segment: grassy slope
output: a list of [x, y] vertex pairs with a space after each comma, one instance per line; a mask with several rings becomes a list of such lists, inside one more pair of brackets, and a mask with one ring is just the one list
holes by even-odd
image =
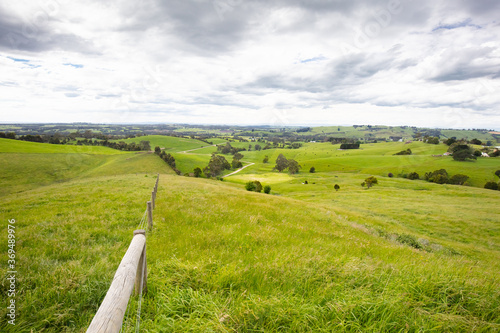
[[[419, 331], [495, 331], [500, 329], [500, 298], [498, 274], [500, 258], [498, 192], [477, 189], [437, 185], [400, 179], [385, 179], [373, 189], [364, 190], [358, 185], [365, 175], [325, 173], [292, 175], [273, 185], [273, 192], [278, 192], [282, 197], [245, 192], [240, 184], [162, 175], [155, 214], [155, 232], [148, 236], [149, 293], [143, 304], [142, 329], [153, 332], [176, 331]], [[101, 177], [101, 173], [113, 174], [126, 159], [88, 169], [83, 178], [6, 196], [0, 204], [1, 219], [17, 218], [19, 284], [22, 288], [18, 296], [20, 316], [16, 330], [56, 332], [84, 331], [108, 288], [115, 270], [129, 243], [132, 231], [139, 222], [155, 178], [134, 174], [143, 162], [122, 167], [128, 175]], [[438, 245], [425, 252], [402, 245], [384, 234], [411, 233]], [[163, 172], [164, 164], [156, 165], [157, 156], [125, 154], [126, 157], [148, 158], [152, 173]], [[9, 332], [5, 322], [5, 307], [1, 307], [0, 330]], [[6, 263], [6, 242], [2, 242], [0, 260]], [[245, 158], [261, 159], [264, 152], [249, 153]], [[332, 189], [334, 181], [341, 183], [341, 191], [337, 193]], [[315, 185], [300, 184], [306, 175]], [[268, 169], [269, 165], [257, 165], [255, 170]], [[480, 209], [481, 213], [471, 212], [470, 207]], [[303, 154], [298, 150], [290, 153]]]
[[67, 146], [43, 144], [4, 139], [0, 139], [0, 157], [2, 161], [0, 165], [0, 181], [2, 185], [0, 191], [0, 196], [6, 195], [48, 185], [57, 182], [64, 182], [72, 179], [93, 176], [114, 175], [134, 173], [146, 173], [156, 170], [169, 174], [172, 170], [162, 161], [152, 154], [129, 152], [123, 152], [104, 147]]
[[48, 154], [46, 153], [55, 154], [88, 154], [111, 155], [121, 154], [126, 153], [106, 147], [83, 146], [69, 145], [57, 145], [41, 143], [21, 141], [17, 140], [5, 139], [0, 138], [0, 153], [37, 153]]
[[186, 150], [199, 148], [203, 146], [207, 146], [208, 144], [202, 141], [191, 139], [159, 135], [149, 135], [140, 137], [121, 140], [112, 140], [117, 142], [122, 141], [128, 143], [139, 143], [142, 141], [149, 141], [152, 149], [157, 146], [164, 148], [166, 152], [172, 153]]

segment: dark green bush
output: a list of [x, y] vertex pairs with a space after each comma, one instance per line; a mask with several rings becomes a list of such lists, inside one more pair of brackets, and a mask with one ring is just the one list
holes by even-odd
[[402, 234], [398, 236], [396, 240], [401, 243], [412, 247], [417, 249], [421, 249], [422, 247], [421, 245], [414, 236], [407, 234]]

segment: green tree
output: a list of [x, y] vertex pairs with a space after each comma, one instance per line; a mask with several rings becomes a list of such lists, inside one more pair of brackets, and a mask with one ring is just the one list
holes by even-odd
[[264, 193], [269, 194], [271, 191], [271, 186], [267, 185], [265, 186], [264, 187]]
[[139, 146], [140, 150], [146, 151], [150, 151], [151, 149], [150, 142], [148, 141], [140, 141]]
[[161, 148], [158, 146], [156, 146], [155, 149], [155, 154], [159, 154], [158, 155], [161, 153]]
[[337, 184], [336, 185], [335, 183], [334, 188], [337, 192], [340, 188], [341, 187]]
[[364, 183], [366, 184], [367, 188], [371, 188], [373, 185], [378, 184], [378, 181], [376, 177], [372, 176], [371, 176], [367, 178], [366, 178]]
[[288, 161], [288, 169], [290, 174], [294, 174], [298, 173], [301, 168], [301, 167], [298, 163], [298, 162], [292, 159]]
[[269, 159], [270, 158], [266, 155], [263, 160], [263, 163], [268, 163]]
[[287, 168], [288, 168], [289, 162], [283, 154], [280, 154], [276, 160], [276, 162], [275, 169], [281, 172]]
[[202, 175], [202, 171], [201, 168], [197, 167], [194, 170], [194, 176], [198, 178], [199, 177]]
[[242, 162], [238, 160], [234, 159], [233, 158], [231, 165], [233, 169], [238, 169], [243, 167]]
[[498, 171], [495, 171], [495, 175], [500, 178], [500, 170], [496, 170]]
[[309, 172], [311, 173], [315, 173], [315, 167], [314, 166], [310, 168]]
[[448, 151], [452, 153], [453, 159], [457, 161], [467, 161], [465, 160], [470, 159], [474, 160], [478, 158], [474, 155], [474, 149], [470, 146], [466, 144], [460, 143], [456, 143], [452, 144], [448, 150]]
[[260, 151], [262, 149], [261, 145], [257, 144], [256, 144], [254, 148], [256, 151]]
[[263, 188], [260, 182], [256, 180], [254, 181], [253, 182], [255, 186], [254, 192], [255, 190], [255, 192], [259, 192], [259, 193], [261, 192]]
[[224, 156], [213, 154], [209, 163], [207, 167], [204, 168], [204, 171], [205, 175], [210, 175], [208, 176], [214, 177], [219, 176], [224, 170], [228, 170], [231, 169], [231, 166]]
[[456, 137], [452, 137], [450, 138], [449, 138], [443, 142], [447, 145], [450, 146], [456, 142], [457, 142]]

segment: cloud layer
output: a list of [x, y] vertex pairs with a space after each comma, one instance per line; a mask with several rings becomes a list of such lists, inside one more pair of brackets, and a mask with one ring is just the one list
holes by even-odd
[[0, 4], [0, 104], [1, 122], [66, 122], [79, 121], [102, 122], [171, 122], [288, 125], [349, 124], [376, 124], [468, 128], [500, 128], [500, 24], [498, 17], [500, 1], [358, 0], [349, 1], [331, 0], [194, 0], [86, 1], [49, 0], [45, 2]]

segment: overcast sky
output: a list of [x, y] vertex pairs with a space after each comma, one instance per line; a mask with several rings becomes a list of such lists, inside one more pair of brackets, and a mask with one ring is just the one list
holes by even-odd
[[129, 123], [133, 122], [290, 125], [335, 125], [368, 124], [500, 129], [500, 1], [496, 0], [167, 0], [76, 1], [59, 0], [21, 0], [0, 2], [0, 122], [72, 122]]

